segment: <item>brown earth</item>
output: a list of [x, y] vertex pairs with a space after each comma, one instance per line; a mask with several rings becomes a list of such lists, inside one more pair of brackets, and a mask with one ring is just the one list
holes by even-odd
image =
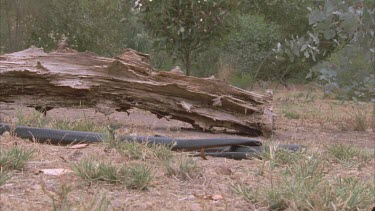
[[[221, 158], [197, 159], [199, 170], [196, 177], [189, 180], [183, 180], [173, 177], [167, 177], [159, 164], [155, 161], [149, 160], [154, 177], [151, 187], [145, 191], [129, 190], [121, 186], [102, 183], [93, 183], [85, 182], [77, 176], [71, 173], [60, 176], [48, 176], [37, 171], [48, 168], [71, 168], [72, 164], [86, 157], [95, 156], [118, 163], [127, 162], [138, 162], [125, 159], [112, 151], [105, 151], [102, 144], [94, 144], [82, 149], [68, 149], [67, 147], [33, 143], [12, 137], [0, 137], [0, 146], [6, 148], [16, 144], [35, 149], [37, 154], [27, 165], [23, 171], [16, 171], [11, 179], [0, 188], [0, 204], [1, 210], [39, 210], [52, 208], [52, 198], [57, 196], [62, 186], [69, 186], [73, 189], [68, 195], [68, 200], [76, 210], [90, 210], [90, 204], [98, 203], [103, 195], [110, 201], [110, 209], [117, 210], [254, 210], [255, 206], [234, 193], [231, 186], [239, 183], [248, 184], [251, 188], [262, 182], [262, 178], [259, 174], [259, 167], [263, 162], [256, 159], [239, 161]], [[279, 87], [275, 90], [274, 109], [278, 116], [275, 134], [269, 139], [263, 139], [264, 142], [273, 142], [303, 144], [312, 150], [319, 150], [330, 144], [343, 143], [374, 150], [375, 146], [372, 115], [373, 104], [356, 104], [348, 102], [344, 103], [334, 100], [322, 99], [322, 94], [314, 87], [308, 86], [294, 87], [288, 90]], [[86, 118], [98, 124], [103, 124], [116, 122], [122, 125], [120, 132], [141, 135], [161, 135], [173, 137], [193, 138], [214, 137], [229, 137], [238, 135], [217, 133], [206, 133], [192, 130], [191, 126], [183, 122], [158, 119], [153, 115], [145, 111], [134, 109], [129, 114], [123, 113], [114, 113], [107, 117], [90, 109], [54, 109], [48, 112], [47, 117], [51, 119], [77, 119]], [[355, 110], [367, 112], [366, 120], [369, 126], [366, 131], [353, 131], [354, 118], [351, 111]], [[16, 106], [0, 104], [0, 121], [10, 121], [21, 108]], [[352, 174], [364, 179], [374, 178], [374, 161], [361, 170], [355, 170]], [[347, 174], [346, 169], [338, 167], [332, 170], [333, 174]], [[29, 108], [22, 108], [24, 114], [30, 114], [33, 110]]]

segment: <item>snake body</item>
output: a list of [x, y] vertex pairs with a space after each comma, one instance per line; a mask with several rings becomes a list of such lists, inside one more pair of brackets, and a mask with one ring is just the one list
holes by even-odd
[[[257, 140], [249, 138], [217, 138], [195, 139], [178, 139], [166, 137], [144, 136], [129, 136], [125, 135], [117, 137], [118, 140], [123, 141], [145, 143], [167, 145], [172, 146], [171, 150], [184, 151], [190, 151], [202, 149], [207, 149], [206, 155], [221, 157], [225, 157], [237, 159], [240, 159], [257, 155], [262, 151], [262, 143]], [[5, 132], [12, 132], [13, 135], [24, 139], [36, 140], [40, 142], [48, 142], [54, 144], [65, 145], [84, 142], [85, 143], [100, 142], [106, 139], [109, 135], [102, 133], [64, 130], [44, 128], [39, 128], [24, 126], [18, 126], [11, 130], [11, 126], [8, 124], [0, 123], [0, 136]], [[284, 145], [285, 148], [295, 151], [301, 147], [298, 145]]]

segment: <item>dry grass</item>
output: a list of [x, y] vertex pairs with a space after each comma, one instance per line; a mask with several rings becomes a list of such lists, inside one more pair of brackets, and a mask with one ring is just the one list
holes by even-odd
[[[366, 210], [375, 204], [373, 200], [375, 196], [373, 180], [362, 180], [354, 176], [347, 175], [343, 176], [338, 176], [330, 174], [332, 159], [328, 154], [337, 156], [337, 152], [332, 153], [336, 146], [334, 145], [327, 148], [328, 152], [302, 152], [298, 154], [290, 153], [283, 151], [280, 157], [279, 152], [269, 152], [276, 155], [268, 157], [259, 166], [262, 171], [262, 180], [260, 184], [254, 187], [239, 183], [232, 186], [233, 191], [258, 207], [266, 207], [272, 210], [282, 210], [286, 209], [299, 210], [352, 210], [361, 209]], [[357, 156], [364, 154], [363, 150], [353, 148], [344, 152], [345, 156], [339, 156], [340, 160], [353, 160]], [[366, 164], [370, 160], [361, 160], [362, 164]], [[375, 159], [372, 158], [372, 164]], [[347, 168], [343, 165], [342, 168]]]
[[[278, 116], [276, 133], [267, 143], [261, 160], [257, 159], [236, 161], [222, 158], [211, 158], [207, 160], [192, 158], [181, 152], [171, 152], [169, 147], [153, 146], [146, 144], [117, 142], [115, 138], [118, 133], [137, 135], [160, 135], [183, 138], [229, 136], [224, 134], [213, 134], [182, 131], [184, 130], [170, 131], [171, 124], [180, 125], [176, 123], [163, 122], [146, 113], [136, 111], [128, 117], [121, 114], [114, 114], [108, 118], [115, 122], [123, 123], [119, 129], [107, 126], [108, 122], [102, 122], [91, 110], [85, 110], [85, 115], [77, 117], [78, 111], [51, 111], [44, 117], [32, 112], [14, 113], [15, 118], [2, 116], [2, 119], [11, 120], [15, 123], [53, 128], [105, 132], [110, 134], [103, 144], [92, 144], [82, 149], [69, 149], [68, 147], [34, 143], [10, 136], [0, 136], [0, 144], [1, 150], [21, 149], [32, 153], [32, 157], [24, 159], [24, 165], [19, 170], [0, 168], [0, 207], [4, 210], [40, 210], [44, 209], [57, 210], [269, 210], [276, 209], [299, 210], [371, 210], [375, 204], [373, 200], [375, 191], [373, 166], [375, 165], [373, 135], [374, 123], [371, 116], [375, 115], [372, 104], [344, 102], [323, 99], [321, 93], [312, 88], [301, 87], [296, 90], [276, 92], [274, 108]], [[279, 144], [292, 143], [307, 145], [307, 149], [294, 153], [276, 149]], [[42, 174], [41, 169], [61, 168], [75, 171], [57, 176]], [[138, 125], [146, 125], [142, 130]], [[164, 126], [164, 130], [157, 129]]]
[[11, 178], [11, 176], [8, 170], [4, 169], [5, 168], [0, 168], [0, 186], [1, 186], [7, 182], [7, 180]]
[[195, 159], [187, 156], [183, 154], [181, 154], [173, 159], [169, 159], [164, 161], [164, 165], [166, 170], [166, 174], [169, 176], [174, 176], [183, 180], [185, 180], [195, 178], [199, 176], [200, 170], [199, 172], [199, 167]]
[[76, 172], [76, 174], [82, 178], [91, 182], [104, 181], [108, 183], [117, 184], [121, 184], [125, 185], [125, 187], [133, 189], [146, 190], [152, 179], [151, 171], [150, 167], [149, 167], [144, 164], [139, 164], [130, 166], [122, 165], [119, 167], [111, 163], [107, 163], [99, 160], [91, 159], [83, 160], [76, 164], [74, 164], [72, 169]]
[[108, 130], [105, 124], [98, 124], [88, 119], [84, 112], [82, 118], [69, 120], [65, 118], [63, 119], [51, 119], [43, 115], [42, 113], [35, 111], [29, 112], [27, 115], [22, 109], [18, 109], [15, 116], [13, 120], [13, 124], [18, 125], [34, 127], [45, 128], [49, 128], [65, 130], [83, 131], [92, 132], [107, 132]]
[[34, 151], [32, 150], [24, 149], [23, 147], [13, 146], [9, 148], [0, 148], [0, 186], [6, 183], [7, 180], [11, 178], [11, 171], [14, 170], [22, 170], [26, 164], [28, 160], [29, 160], [33, 157]]
[[374, 114], [374, 105], [370, 103], [354, 102], [348, 102], [322, 99], [323, 95], [322, 93], [315, 91], [312, 87], [311, 90], [305, 91], [293, 91], [292, 93], [277, 95], [276, 98], [276, 112], [281, 117], [291, 120], [298, 120], [299, 124], [303, 126], [309, 124], [319, 126], [322, 128], [337, 129], [343, 131], [365, 131], [374, 130], [375, 119], [373, 118]]
[[2, 169], [17, 170], [22, 170], [28, 160], [33, 157], [34, 151], [32, 150], [26, 149], [22, 147], [14, 146], [8, 149], [4, 148], [5, 149], [0, 149], [0, 166]]

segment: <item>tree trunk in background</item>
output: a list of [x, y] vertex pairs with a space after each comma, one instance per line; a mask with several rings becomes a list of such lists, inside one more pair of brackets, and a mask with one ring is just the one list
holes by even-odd
[[222, 81], [210, 78], [205, 79], [174, 74], [169, 72], [156, 72], [148, 63], [148, 56], [127, 48], [122, 55], [114, 58], [100, 57], [93, 53], [85, 52], [77, 52], [62, 45], [54, 52], [47, 54], [41, 49], [34, 47], [16, 53], [0, 55], [0, 102], [13, 103], [26, 106], [50, 108], [67, 107], [74, 107], [78, 106], [98, 109], [108, 113], [116, 111], [125, 111], [134, 107], [147, 110], [161, 118], [175, 119], [189, 123], [195, 127], [204, 130], [209, 130], [219, 127], [253, 136], [270, 135], [273, 129], [272, 96], [259, 94], [234, 87]]
[[191, 75], [191, 52], [189, 50], [185, 49], [185, 51], [183, 61], [185, 65], [185, 67], [186, 75], [189, 76]]
[[4, 10], [6, 10], [5, 14], [6, 13], [7, 22], [8, 32], [9, 49], [13, 50], [13, 46], [14, 48], [13, 43], [14, 43], [12, 39], [11, 32], [11, 21], [9, 13], [10, 7], [8, 3], [5, 3], [5, 4], [7, 8]]

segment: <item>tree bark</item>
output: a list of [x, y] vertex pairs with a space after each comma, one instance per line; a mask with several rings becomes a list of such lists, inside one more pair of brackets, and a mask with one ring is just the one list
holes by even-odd
[[272, 96], [259, 94], [234, 87], [222, 81], [211, 78], [206, 79], [174, 74], [169, 72], [156, 72], [148, 63], [148, 56], [127, 48], [122, 55], [114, 58], [104, 58], [88, 52], [77, 52], [68, 48], [60, 48], [56, 51], [47, 54], [41, 49], [33, 46], [26, 50], [10, 54], [0, 55], [0, 102], [15, 103], [26, 106], [50, 108], [79, 106], [93, 108], [108, 114], [117, 111], [125, 111], [134, 107], [150, 111], [160, 118], [177, 119], [191, 124], [196, 128], [207, 130], [219, 127], [254, 136], [270, 135], [273, 128], [274, 120], [272, 110]]

